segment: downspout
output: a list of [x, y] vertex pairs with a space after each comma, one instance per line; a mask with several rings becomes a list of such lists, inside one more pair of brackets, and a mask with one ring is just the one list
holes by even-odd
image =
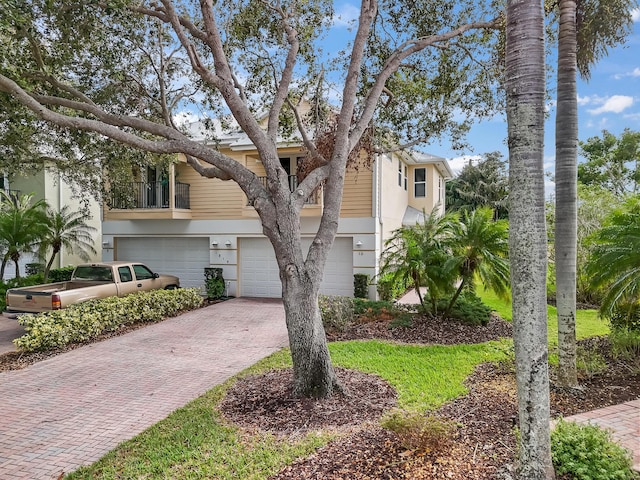
[[[58, 199], [58, 211], [60, 211], [62, 207], [63, 202], [62, 187], [63, 186], [62, 181], [62, 175], [60, 171], [58, 173], [59, 178], [58, 179], [58, 188], [59, 192]], [[63, 252], [64, 248], [61, 248], [59, 252], [58, 265], [59, 268], [62, 268], [63, 264]]]
[[[376, 167], [375, 184], [375, 203], [374, 217], [376, 220], [376, 230], [375, 235], [377, 239], [377, 244], [375, 254], [374, 267], [375, 282], [377, 286], [377, 277], [380, 270], [379, 259], [384, 246], [383, 232], [382, 205], [382, 168], [383, 160], [382, 155], [378, 155], [375, 163]], [[374, 299], [378, 301], [377, 287]]]

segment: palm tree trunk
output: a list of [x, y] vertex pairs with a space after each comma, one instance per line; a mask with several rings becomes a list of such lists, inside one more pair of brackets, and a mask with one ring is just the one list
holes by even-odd
[[449, 315], [451, 310], [466, 284], [465, 279], [463, 277], [458, 288], [450, 301], [444, 314], [445, 317]]
[[4, 280], [4, 275], [6, 267], [7, 264], [9, 259], [7, 255], [4, 255], [2, 261], [0, 268], [0, 281]]
[[54, 249], [50, 258], [44, 270], [44, 282], [46, 283], [48, 280], [48, 276], [55, 258], [58, 252]]
[[519, 461], [519, 478], [530, 480], [547, 480], [555, 477], [551, 460], [546, 301], [546, 260], [547, 256], [544, 191], [543, 147], [544, 137], [545, 77], [544, 40], [544, 14], [542, 1], [508, 0], [506, 20], [506, 61], [505, 84], [507, 95], [507, 112], [509, 155], [510, 225], [509, 229], [514, 341], [520, 436]]
[[560, 13], [559, 24], [558, 57], [557, 108], [556, 117], [556, 166], [555, 173], [556, 195], [555, 259], [556, 263], [556, 293], [558, 324], [558, 351], [559, 361], [557, 382], [562, 387], [577, 387], [576, 350], [576, 282], [577, 260], [577, 154], [578, 132], [577, 89], [577, 65], [576, 0], [559, 0]]

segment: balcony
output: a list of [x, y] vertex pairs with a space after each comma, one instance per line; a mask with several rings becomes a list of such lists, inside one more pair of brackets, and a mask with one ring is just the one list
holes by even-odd
[[109, 219], [191, 219], [189, 184], [177, 182], [173, 185], [168, 182], [131, 182], [125, 187], [120, 187], [112, 190], [108, 203], [109, 210], [108, 215]]
[[[322, 187], [318, 187], [305, 201], [305, 204], [301, 213], [301, 216], [319, 216], [322, 212]], [[298, 185], [298, 179], [296, 175], [289, 175], [288, 180], [290, 192], [294, 192]], [[244, 209], [243, 216], [257, 216], [257, 212], [253, 208], [247, 200], [247, 208]], [[257, 177], [266, 188], [267, 179], [266, 176]]]

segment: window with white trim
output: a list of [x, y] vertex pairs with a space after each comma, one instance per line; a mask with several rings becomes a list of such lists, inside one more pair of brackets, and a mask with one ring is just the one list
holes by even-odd
[[414, 195], [416, 198], [421, 197], [426, 197], [426, 168], [416, 168], [414, 171]]
[[401, 186], [402, 186], [402, 163], [399, 159], [398, 164], [398, 185]]
[[405, 164], [404, 169], [404, 178], [403, 176], [404, 184], [404, 190], [406, 191], [408, 188], [408, 168]]

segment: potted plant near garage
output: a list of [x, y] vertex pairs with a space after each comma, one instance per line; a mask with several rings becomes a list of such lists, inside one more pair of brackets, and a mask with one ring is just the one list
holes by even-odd
[[206, 267], [204, 268], [205, 286], [207, 297], [207, 301], [210, 303], [214, 303], [225, 300], [229, 297], [226, 296], [225, 282], [223, 277], [222, 268]]

